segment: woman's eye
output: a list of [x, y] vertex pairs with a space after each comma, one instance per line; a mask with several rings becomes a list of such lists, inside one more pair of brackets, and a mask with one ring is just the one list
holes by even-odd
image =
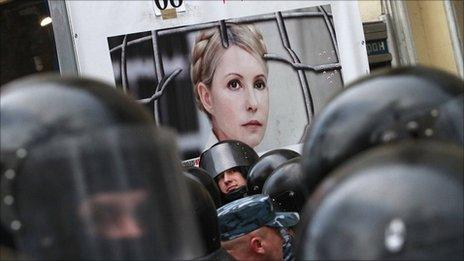
[[232, 80], [228, 82], [227, 87], [232, 90], [236, 90], [236, 89], [240, 88], [240, 82], [237, 80]]
[[259, 90], [262, 90], [266, 88], [266, 85], [264, 81], [257, 81], [256, 83], [255, 81], [254, 87]]

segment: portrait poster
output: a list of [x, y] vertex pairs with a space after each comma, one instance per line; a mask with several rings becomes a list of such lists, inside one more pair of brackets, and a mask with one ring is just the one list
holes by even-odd
[[[239, 99], [251, 99], [246, 95], [236, 95], [227, 88], [212, 86], [234, 97], [214, 103], [214, 106], [226, 108], [211, 108], [217, 113], [211, 117], [224, 117], [215, 121], [224, 125], [219, 127], [233, 129], [225, 135], [245, 142], [248, 135], [253, 135], [252, 131], [241, 131], [240, 128], [254, 128], [247, 126], [239, 126], [251, 121], [258, 121], [258, 126], [265, 130], [252, 142], [258, 152], [300, 143], [309, 127], [314, 115], [320, 111], [332, 96], [343, 88], [342, 78], [332, 14], [330, 5], [325, 5], [245, 17], [228, 19], [177, 27], [112, 36], [108, 37], [108, 48], [110, 52], [116, 86], [131, 94], [152, 112], [157, 122], [162, 126], [168, 126], [176, 130], [180, 136], [191, 137], [200, 145], [193, 146], [193, 150], [184, 154], [184, 160], [197, 157], [201, 151], [212, 145], [208, 140], [217, 140], [212, 130], [212, 121], [205, 112], [199, 109], [192, 81], [192, 50], [196, 48], [195, 41], [202, 34], [216, 32], [223, 46], [234, 45], [233, 39], [227, 39], [229, 28], [235, 26], [247, 26], [255, 29], [262, 37], [262, 42], [266, 49], [263, 59], [267, 66], [267, 72], [261, 69], [268, 93], [268, 101], [251, 101], [251, 103], [266, 103], [256, 105], [258, 112], [254, 114], [248, 112], [247, 102]], [[247, 91], [245, 85], [253, 84], [251, 79], [256, 75], [249, 75], [250, 80], [245, 77], [253, 68], [235, 68], [228, 64], [232, 68], [225, 69], [238, 75], [243, 93]], [[253, 56], [248, 55], [242, 59], [233, 59], [218, 64], [236, 63], [238, 67], [243, 67], [252, 62]], [[244, 53], [237, 50], [238, 56]], [[232, 114], [223, 113], [233, 110]], [[199, 133], [204, 135], [189, 135]]]
[[[217, 139], [222, 140], [226, 136], [249, 143], [260, 155], [272, 149], [289, 148], [301, 153], [302, 142], [314, 119], [334, 95], [343, 89], [346, 84], [369, 72], [361, 20], [356, 2], [347, 1], [197, 1], [183, 1], [182, 9], [171, 19], [161, 17], [153, 1], [65, 1], [78, 71], [81, 76], [99, 79], [125, 92], [146, 107], [152, 114], [157, 125], [174, 130], [177, 134], [177, 145], [183, 160], [195, 159]], [[196, 41], [200, 34], [211, 31], [217, 35], [215, 43], [222, 47], [224, 55], [236, 49], [235, 39], [228, 39], [231, 28], [248, 27], [257, 32], [259, 40], [265, 48], [263, 55], [255, 51], [246, 50], [245, 55], [229, 55], [237, 60], [221, 59], [221, 55], [205, 55], [210, 73], [219, 68], [236, 68], [249, 73], [253, 79], [232, 84], [255, 94], [238, 98], [233, 95], [225, 95], [230, 101], [215, 99], [215, 106], [204, 106], [197, 87], [192, 81], [192, 53], [195, 49]], [[243, 123], [251, 123], [251, 135], [244, 134], [234, 135]], [[247, 107], [252, 111], [264, 112], [265, 117], [244, 117]], [[256, 97], [262, 96], [261, 89], [265, 90], [267, 102], [257, 102]], [[219, 129], [226, 133], [214, 131], [214, 120], [222, 122]], [[205, 85], [213, 94], [215, 84]], [[255, 79], [257, 75], [264, 75], [264, 85], [261, 78]], [[253, 68], [265, 71], [257, 74]], [[218, 66], [218, 61], [229, 66]], [[208, 110], [214, 109], [214, 113], [204, 113]], [[238, 48], [239, 53], [247, 48]], [[260, 135], [255, 135], [258, 128]], [[230, 86], [229, 82], [223, 86]]]

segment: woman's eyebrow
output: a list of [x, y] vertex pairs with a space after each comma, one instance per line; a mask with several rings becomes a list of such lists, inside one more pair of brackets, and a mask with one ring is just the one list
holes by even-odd
[[243, 78], [244, 77], [240, 74], [232, 72], [233, 73], [230, 73], [226, 74], [226, 77], [231, 75], [241, 77], [239, 78]]

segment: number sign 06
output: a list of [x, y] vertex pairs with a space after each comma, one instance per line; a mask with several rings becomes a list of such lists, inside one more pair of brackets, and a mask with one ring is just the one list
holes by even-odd
[[161, 10], [165, 10], [167, 7], [169, 2], [172, 7], [176, 8], [181, 6], [183, 2], [183, 0], [177, 0], [179, 1], [173, 0], [154, 0], [156, 7]]

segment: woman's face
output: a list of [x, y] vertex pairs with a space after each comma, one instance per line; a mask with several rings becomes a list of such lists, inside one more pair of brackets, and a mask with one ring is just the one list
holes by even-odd
[[224, 53], [217, 67], [213, 77], [211, 88], [203, 91], [199, 91], [202, 102], [205, 108], [212, 115], [212, 120], [213, 130], [219, 140], [235, 139], [243, 142], [252, 147], [257, 146], [263, 138], [266, 129], [268, 116], [268, 105], [269, 95], [267, 83], [267, 75], [266, 70], [262, 62], [246, 51], [236, 46], [230, 46]]

